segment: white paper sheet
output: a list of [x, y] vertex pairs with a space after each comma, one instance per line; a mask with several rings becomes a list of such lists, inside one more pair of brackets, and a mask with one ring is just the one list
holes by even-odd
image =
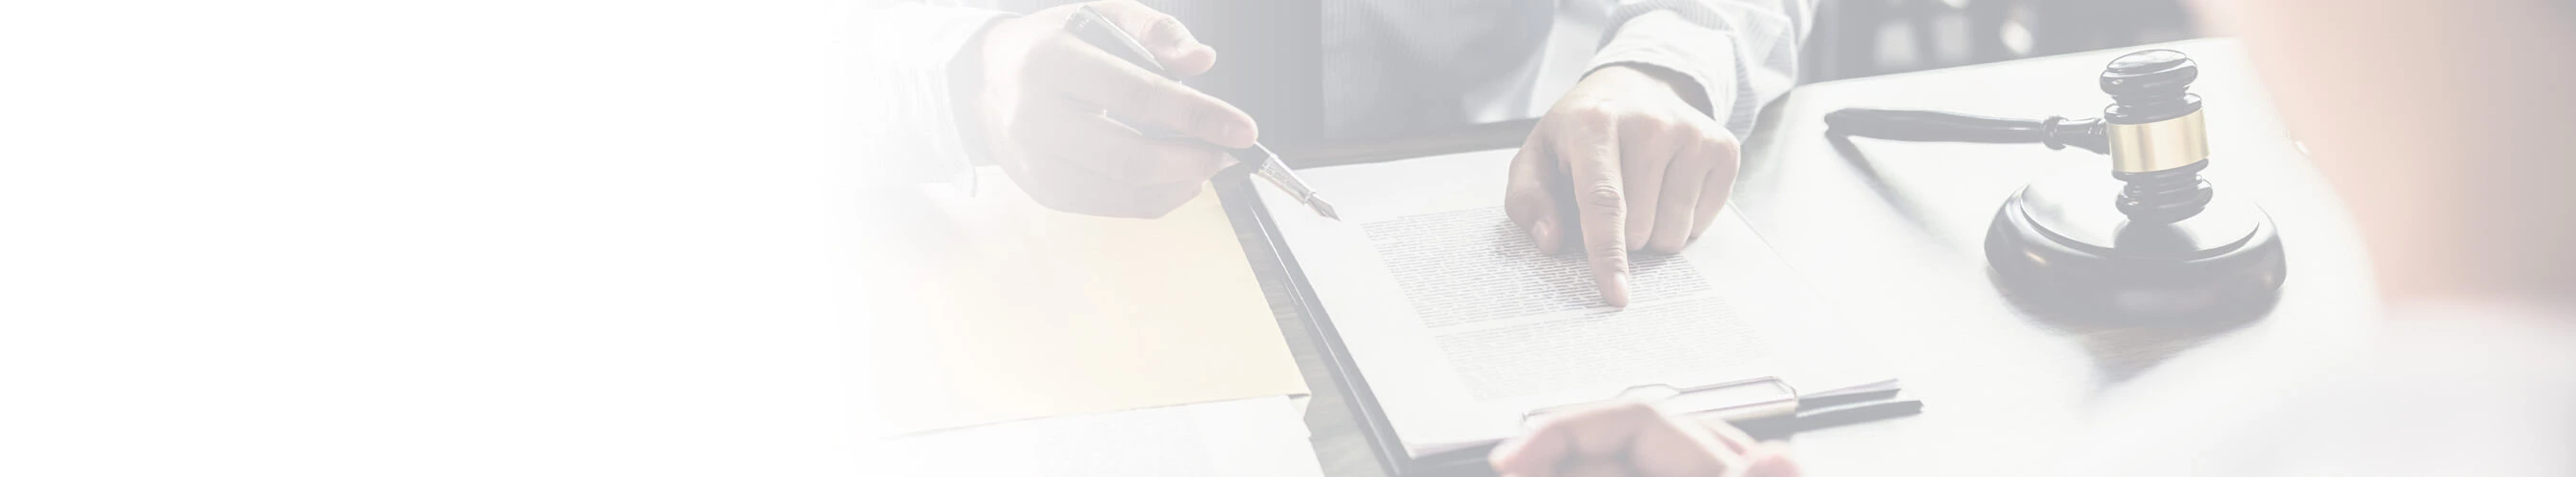
[[875, 448], [864, 467], [873, 475], [939, 476], [1175, 476], [1321, 477], [1322, 473], [1301, 415], [1286, 396], [1268, 397], [1027, 420], [947, 430], [887, 440]]
[[1581, 255], [1543, 256], [1506, 218], [1501, 208], [1510, 150], [1496, 150], [1300, 171], [1302, 178], [1335, 200], [1344, 221], [1317, 218], [1275, 191], [1263, 188], [1264, 197], [1289, 247], [1400, 438], [1415, 455], [1479, 444], [1517, 434], [1529, 410], [1610, 398], [1633, 386], [1661, 384], [1681, 388], [1762, 376], [1779, 376], [1808, 396], [1893, 387], [1894, 379], [1873, 354], [1852, 342], [1731, 207], [1684, 254], [1632, 256], [1631, 306], [1624, 310], [1610, 308], [1600, 299]]

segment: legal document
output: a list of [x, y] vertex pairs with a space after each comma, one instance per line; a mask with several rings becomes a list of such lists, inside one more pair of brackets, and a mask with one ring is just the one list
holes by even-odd
[[1765, 377], [1779, 378], [1805, 397], [1894, 388], [1897, 381], [1872, 352], [1851, 339], [1731, 206], [1683, 254], [1632, 253], [1629, 307], [1618, 310], [1601, 298], [1582, 254], [1543, 255], [1507, 217], [1501, 204], [1512, 150], [1493, 150], [1377, 163], [1308, 169], [1300, 172], [1316, 189], [1333, 191], [1345, 221], [1332, 221], [1304, 213], [1284, 194], [1261, 187], [1264, 204], [1391, 425], [1409, 453], [1420, 455], [1483, 444], [1518, 434], [1532, 410], [1615, 398], [1631, 388], [1665, 386], [1679, 389]]

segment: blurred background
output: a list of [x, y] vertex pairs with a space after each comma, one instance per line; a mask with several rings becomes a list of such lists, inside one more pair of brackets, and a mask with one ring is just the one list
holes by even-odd
[[1829, 0], [1821, 2], [1803, 60], [1805, 82], [1825, 81], [2178, 40], [2201, 36], [2201, 30], [2178, 0]]
[[[2187, 39], [2204, 35], [2180, 0], [1819, 0], [1802, 56], [1799, 81], [1810, 83]], [[1220, 50], [1219, 66], [1190, 84], [1236, 105], [1260, 120], [1265, 144], [1294, 147], [1436, 133], [1429, 130], [1376, 129], [1364, 137], [1346, 132], [1327, 133], [1323, 128], [1327, 99], [1322, 32], [1351, 21], [1327, 22], [1326, 17], [1355, 14], [1352, 0], [1229, 2], [1143, 0], [1147, 4], [1181, 19], [1199, 40]], [[1559, 0], [1532, 98], [1556, 98], [1581, 77], [1598, 46], [1608, 2]], [[1537, 117], [1550, 101], [1532, 101], [1515, 111], [1500, 111], [1474, 118], [1480, 123]], [[1030, 12], [1074, 0], [1002, 0], [994, 6], [1013, 12]], [[1464, 8], [1435, 2], [1415, 8]]]

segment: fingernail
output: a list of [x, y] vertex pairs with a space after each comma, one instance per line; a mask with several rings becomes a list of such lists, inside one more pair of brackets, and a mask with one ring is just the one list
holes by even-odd
[[1610, 282], [1610, 289], [1606, 291], [1611, 302], [1614, 306], [1625, 308], [1629, 303], [1629, 290], [1630, 274], [1624, 271], [1613, 273]]
[[1534, 221], [1529, 231], [1531, 239], [1538, 249], [1544, 253], [1548, 253], [1552, 251], [1552, 238], [1549, 232], [1550, 228], [1546, 222], [1542, 221]]

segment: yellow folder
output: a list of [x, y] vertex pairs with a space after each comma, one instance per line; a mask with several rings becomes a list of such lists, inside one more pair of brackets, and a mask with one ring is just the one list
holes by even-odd
[[864, 409], [877, 428], [897, 434], [1023, 419], [1308, 392], [1213, 189], [1159, 219], [1106, 218], [1057, 212], [1031, 201], [997, 170], [982, 170], [976, 194], [905, 193], [870, 204], [860, 224], [867, 303], [860, 304], [867, 333], [862, 344], [874, 409]]

